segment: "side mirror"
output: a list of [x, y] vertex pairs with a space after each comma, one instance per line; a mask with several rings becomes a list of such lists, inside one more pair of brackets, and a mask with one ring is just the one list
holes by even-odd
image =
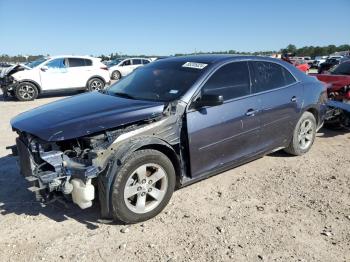
[[41, 71], [45, 72], [49, 69], [48, 68], [47, 66], [43, 66], [39, 69], [41, 69]]
[[200, 98], [195, 101], [194, 102], [194, 107], [196, 108], [200, 108], [206, 106], [215, 106], [223, 104], [224, 100], [222, 95], [208, 94], [203, 94]]

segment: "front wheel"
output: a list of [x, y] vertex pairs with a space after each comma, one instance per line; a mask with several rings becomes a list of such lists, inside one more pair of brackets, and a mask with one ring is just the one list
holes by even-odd
[[18, 85], [15, 90], [15, 95], [18, 100], [23, 101], [30, 101], [35, 99], [38, 95], [38, 91], [37, 87], [33, 84], [28, 82], [23, 82]]
[[117, 70], [116, 70], [112, 72], [111, 78], [114, 80], [119, 80], [121, 77], [121, 73]]
[[285, 150], [286, 152], [291, 154], [294, 155], [302, 155], [309, 151], [314, 142], [316, 134], [316, 120], [313, 114], [309, 112], [304, 112], [297, 123], [293, 133], [293, 136], [289, 145]]
[[134, 152], [125, 162], [116, 175], [112, 190], [112, 211], [114, 219], [128, 224], [135, 223], [147, 220], [159, 214], [168, 203], [173, 193], [175, 185], [175, 171], [172, 163], [167, 156], [160, 152], [155, 150], [148, 149]]

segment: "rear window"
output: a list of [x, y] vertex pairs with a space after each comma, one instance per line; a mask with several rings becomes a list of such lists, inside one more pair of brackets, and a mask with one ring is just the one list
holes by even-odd
[[290, 72], [283, 67], [275, 63], [258, 61], [250, 62], [252, 67], [252, 71], [254, 72], [253, 85], [253, 92], [256, 93], [265, 91], [285, 86], [296, 82], [295, 78], [291, 74]]
[[68, 58], [69, 63], [69, 67], [75, 67], [90, 66], [92, 65], [92, 61], [90, 59], [74, 58]]

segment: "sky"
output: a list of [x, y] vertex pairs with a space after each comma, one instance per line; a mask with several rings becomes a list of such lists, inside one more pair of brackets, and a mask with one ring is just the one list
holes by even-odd
[[350, 44], [350, 0], [235, 0], [219, 0], [215, 1], [205, 0], [128, 0], [123, 1], [115, 0], [58, 0], [47, 1], [35, 0], [0, 0], [0, 54], [18, 55], [41, 54], [55, 55], [59, 54], [94, 55], [117, 53], [122, 54], [169, 55], [177, 53], [185, 53], [233, 50], [244, 51], [278, 50], [292, 43], [298, 47], [310, 45]]

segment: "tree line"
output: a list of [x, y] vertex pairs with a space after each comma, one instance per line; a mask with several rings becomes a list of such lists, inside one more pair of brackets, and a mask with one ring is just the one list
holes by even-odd
[[[252, 55], [265, 55], [267, 56], [278, 53], [289, 53], [293, 54], [297, 56], [309, 56], [313, 58], [316, 56], [321, 56], [333, 54], [333, 53], [343, 51], [350, 51], [350, 44], [345, 44], [337, 46], [336, 45], [320, 46], [306, 46], [299, 48], [292, 44], [290, 44], [285, 48], [278, 50], [263, 51], [253, 52], [242, 52], [234, 50], [221, 51], [203, 52], [201, 51], [193, 53], [177, 53], [173, 56], [193, 55], [198, 54], [229, 54]], [[33, 61], [37, 59], [48, 55], [30, 55], [26, 56], [22, 55], [10, 56], [3, 53], [0, 57], [0, 62], [23, 63]], [[122, 55], [116, 52], [109, 55], [101, 55], [97, 56], [103, 60], [113, 60], [122, 57], [128, 57], [128, 55]], [[138, 55], [138, 57], [151, 57], [144, 55]]]

